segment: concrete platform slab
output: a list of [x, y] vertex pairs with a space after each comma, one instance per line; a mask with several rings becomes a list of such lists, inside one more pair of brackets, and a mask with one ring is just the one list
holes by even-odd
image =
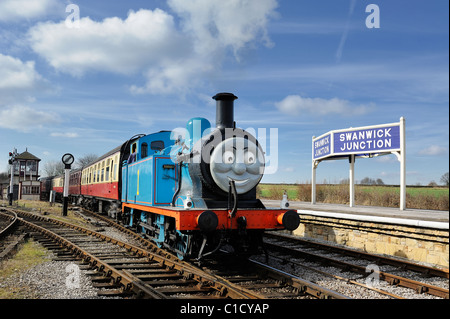
[[[308, 210], [335, 213], [339, 213], [355, 215], [363, 215], [394, 218], [417, 220], [439, 222], [449, 222], [449, 211], [428, 210], [412, 209], [407, 209], [402, 211], [398, 208], [367, 206], [361, 206], [349, 207], [349, 205], [321, 203], [312, 204], [309, 202], [289, 201], [289, 209], [300, 210]], [[281, 201], [279, 200], [261, 200], [266, 207], [275, 207], [279, 208]]]

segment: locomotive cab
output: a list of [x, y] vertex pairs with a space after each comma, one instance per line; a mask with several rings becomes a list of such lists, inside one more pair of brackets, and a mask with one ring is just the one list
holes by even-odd
[[130, 146], [130, 154], [127, 160], [122, 163], [122, 202], [147, 206], [154, 206], [169, 205], [176, 187], [176, 166], [170, 159], [169, 153], [170, 147], [174, 142], [170, 139], [170, 131], [162, 131], [157, 133], [146, 135], [133, 142]]

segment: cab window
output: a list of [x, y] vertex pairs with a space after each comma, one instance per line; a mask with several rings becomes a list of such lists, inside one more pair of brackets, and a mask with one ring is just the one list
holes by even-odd
[[141, 144], [141, 158], [146, 158], [148, 155], [148, 144], [144, 142], [144, 143]]
[[160, 151], [164, 149], [165, 148], [164, 145], [164, 141], [160, 140], [156, 141], [151, 142], [151, 150], [158, 151]]

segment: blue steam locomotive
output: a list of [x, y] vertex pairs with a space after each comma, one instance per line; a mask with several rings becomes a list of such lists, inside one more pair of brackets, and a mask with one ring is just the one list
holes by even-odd
[[256, 188], [263, 176], [265, 165], [264, 151], [254, 136], [237, 126], [234, 120], [234, 100], [238, 98], [230, 93], [219, 93], [213, 97], [216, 101], [216, 127], [212, 127], [207, 118], [191, 118], [183, 131], [163, 131], [146, 135], [137, 135], [82, 169], [71, 173], [70, 196], [81, 205], [107, 213], [153, 241], [159, 246], [173, 251], [181, 258], [200, 258], [216, 252], [221, 246], [228, 245], [236, 254], [257, 252], [262, 245], [262, 235], [265, 230], [295, 230], [299, 225], [300, 220], [296, 211], [281, 209], [267, 209], [256, 196]]

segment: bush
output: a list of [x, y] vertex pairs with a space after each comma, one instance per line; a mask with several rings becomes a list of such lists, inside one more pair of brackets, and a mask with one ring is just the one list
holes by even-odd
[[[399, 208], [400, 204], [399, 187], [377, 186], [369, 186], [355, 185], [355, 205], [361, 205]], [[448, 192], [442, 189], [426, 188], [409, 188], [406, 197], [406, 207], [410, 208], [436, 210], [449, 210], [449, 199]], [[296, 200], [306, 202], [311, 202], [311, 184], [283, 185], [276, 185], [266, 184], [258, 186], [257, 193], [259, 198], [281, 200], [285, 190], [287, 190], [289, 200]], [[343, 204], [349, 204], [349, 184], [343, 184], [339, 185], [316, 185], [316, 202]]]

